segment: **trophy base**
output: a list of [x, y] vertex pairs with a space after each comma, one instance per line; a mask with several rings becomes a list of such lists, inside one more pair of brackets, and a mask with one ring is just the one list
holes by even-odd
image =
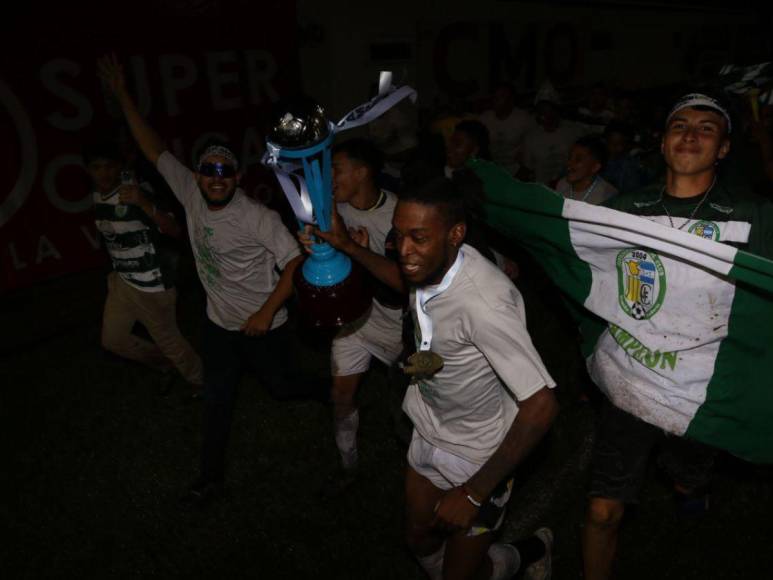
[[298, 298], [298, 311], [300, 325], [307, 328], [316, 329], [337, 328], [354, 321], [363, 316], [371, 305], [372, 301], [372, 289], [365, 271], [357, 263], [352, 263], [351, 273], [344, 280], [337, 284], [328, 286], [321, 286], [313, 285], [305, 279], [301, 267], [297, 268], [294, 274], [294, 283]]

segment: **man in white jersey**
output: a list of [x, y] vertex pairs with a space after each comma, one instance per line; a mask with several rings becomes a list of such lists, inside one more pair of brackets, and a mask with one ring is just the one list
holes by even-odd
[[513, 175], [517, 173], [520, 167], [518, 159], [523, 138], [535, 125], [535, 120], [527, 111], [515, 107], [515, 87], [508, 83], [501, 83], [495, 88], [491, 100], [492, 108], [481, 114], [479, 120], [488, 130], [490, 138], [490, 148], [492, 160]]
[[465, 203], [462, 193], [452, 181], [438, 178], [419, 189], [402, 194], [393, 219], [402, 273], [411, 287], [410, 308], [413, 315], [418, 352], [408, 359], [406, 371], [414, 375], [404, 401], [404, 409], [415, 425], [406, 474], [407, 542], [431, 578], [509, 578], [521, 567], [526, 567], [530, 578], [548, 578], [550, 573], [549, 548], [553, 537], [547, 529], [516, 545], [493, 543], [494, 535], [503, 519], [512, 484], [511, 472], [547, 432], [558, 410], [552, 389], [555, 385], [534, 348], [525, 325], [525, 310], [520, 294], [507, 277], [472, 247], [463, 243], [466, 231]]
[[200, 475], [187, 496], [191, 503], [200, 505], [221, 494], [225, 472], [225, 454], [231, 426], [237, 387], [245, 367], [252, 367], [262, 383], [277, 398], [284, 398], [296, 379], [292, 374], [296, 362], [289, 359], [290, 348], [284, 303], [292, 294], [292, 275], [302, 259], [297, 242], [281, 222], [278, 214], [250, 198], [239, 187], [238, 161], [230, 149], [216, 145], [210, 146], [201, 154], [195, 172], [184, 166], [169, 152], [161, 139], [140, 115], [126, 89], [122, 68], [113, 55], [100, 60], [101, 76], [116, 95], [134, 137], [147, 159], [155, 165], [185, 209], [188, 228], [199, 276], [207, 295], [207, 311], [202, 333], [202, 350], [204, 362], [205, 409]]
[[[359, 416], [355, 398], [359, 386], [374, 357], [389, 367], [394, 364], [402, 352], [402, 318], [404, 298], [404, 287], [395, 256], [389, 257], [388, 240], [394, 210], [397, 200], [394, 194], [379, 188], [375, 182], [383, 162], [381, 153], [369, 140], [357, 138], [336, 145], [333, 150], [333, 191], [338, 210], [332, 215], [332, 226], [330, 232], [312, 231], [318, 236], [362, 265], [371, 275], [374, 291], [372, 306], [363, 317], [341, 329], [333, 341], [331, 352], [332, 387], [331, 396], [334, 408], [334, 429], [336, 443], [340, 453], [342, 470], [325, 485], [325, 495], [336, 495], [353, 482], [358, 462], [357, 436]], [[302, 240], [308, 248], [311, 241], [309, 235], [303, 235]]]

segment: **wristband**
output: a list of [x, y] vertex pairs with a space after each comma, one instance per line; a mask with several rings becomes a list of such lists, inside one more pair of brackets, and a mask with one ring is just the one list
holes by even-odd
[[471, 504], [477, 508], [481, 508], [482, 502], [476, 499], [473, 495], [470, 489], [465, 485], [463, 485], [462, 488], [466, 496], [466, 498]]

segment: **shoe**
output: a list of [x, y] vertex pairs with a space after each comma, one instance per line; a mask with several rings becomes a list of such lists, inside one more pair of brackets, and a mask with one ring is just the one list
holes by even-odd
[[187, 491], [180, 500], [182, 504], [188, 507], [203, 508], [211, 504], [212, 502], [225, 496], [223, 483], [210, 481], [197, 480]]
[[541, 540], [545, 546], [545, 553], [544, 557], [528, 566], [524, 572], [523, 580], [550, 580], [552, 573], [552, 549], [554, 540], [552, 531], [548, 527], [544, 527], [537, 530], [534, 534], [537, 538]]
[[340, 466], [336, 471], [331, 474], [322, 485], [317, 494], [323, 499], [335, 499], [343, 495], [354, 485], [357, 480], [358, 471], [356, 467], [347, 470]]

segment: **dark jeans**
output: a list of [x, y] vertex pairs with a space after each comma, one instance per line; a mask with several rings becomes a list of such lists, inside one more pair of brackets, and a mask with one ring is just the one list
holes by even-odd
[[299, 376], [296, 370], [298, 362], [292, 356], [293, 347], [286, 323], [263, 336], [249, 337], [238, 331], [228, 331], [218, 326], [205, 317], [202, 334], [202, 355], [204, 366], [204, 405], [203, 438], [200, 469], [202, 481], [220, 482], [224, 479], [226, 450], [230, 433], [238, 385], [245, 370], [249, 368], [256, 373], [262, 386], [266, 387], [273, 397], [279, 399], [289, 398], [299, 387]]

